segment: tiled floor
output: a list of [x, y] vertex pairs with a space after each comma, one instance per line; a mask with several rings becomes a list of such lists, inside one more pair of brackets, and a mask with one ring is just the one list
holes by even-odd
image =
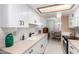
[[45, 54], [63, 54], [63, 52], [61, 46], [61, 42], [55, 39], [50, 39], [45, 51]]

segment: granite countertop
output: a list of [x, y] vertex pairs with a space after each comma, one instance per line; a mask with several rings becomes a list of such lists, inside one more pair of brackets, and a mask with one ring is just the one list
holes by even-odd
[[68, 40], [73, 46], [79, 50], [79, 40], [74, 40], [68, 39]]
[[21, 40], [17, 42], [11, 47], [5, 48], [7, 47], [2, 48], [1, 50], [2, 50], [9, 53], [14, 54], [19, 54], [23, 53], [29, 49], [40, 40], [42, 39], [40, 38], [42, 38], [47, 34], [39, 34], [41, 35], [34, 36], [25, 40]]

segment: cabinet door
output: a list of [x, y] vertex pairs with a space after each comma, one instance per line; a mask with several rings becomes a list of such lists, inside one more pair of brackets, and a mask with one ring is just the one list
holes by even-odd
[[45, 40], [44, 42], [45, 39], [43, 37], [40, 43], [40, 53], [43, 54], [44, 52]]
[[42, 39], [33, 46], [32, 45], [32, 49], [31, 47], [27, 52], [26, 50], [25, 54], [43, 54], [46, 48], [48, 41], [47, 40], [47, 36], [46, 36], [42, 38], [40, 38]]
[[33, 46], [31, 47], [33, 48], [31, 48], [27, 51], [24, 53], [29, 54], [39, 54], [43, 51], [41, 51], [41, 46], [42, 40], [41, 40], [38, 42]]
[[39, 26], [41, 25], [41, 23], [39, 15], [35, 14], [37, 15], [34, 15], [34, 16], [36, 23], [35, 24]]
[[47, 44], [47, 40], [46, 39], [48, 38], [44, 37], [39, 41], [38, 45], [38, 49], [39, 49], [38, 53], [43, 54], [46, 48]]
[[21, 14], [23, 15], [19, 16], [19, 27], [29, 27], [28, 24], [27, 14]]
[[41, 48], [41, 53], [44, 53], [48, 42], [47, 40], [47, 36], [46, 35], [43, 39], [42, 37]]
[[26, 22], [26, 20], [29, 21], [28, 20], [27, 17], [28, 19], [27, 14], [28, 14], [27, 10], [27, 6], [25, 5], [18, 4], [20, 5], [14, 4], [16, 5], [11, 4], [9, 5], [8, 6], [8, 12], [9, 10], [8, 15], [8, 27], [28, 27], [28, 22]]
[[34, 24], [34, 14], [30, 11], [28, 14], [29, 24]]
[[78, 25], [77, 21], [78, 22], [76, 15], [75, 17], [75, 14], [72, 20], [72, 25], [73, 27], [77, 27]]
[[45, 37], [45, 49], [48, 43], [47, 34]]
[[40, 18], [36, 13], [30, 12], [29, 15], [29, 21], [30, 19], [29, 24], [34, 24], [39, 26], [40, 24]]
[[36, 44], [34, 46], [24, 53], [27, 54], [39, 54], [39, 49], [40, 51], [39, 46], [40, 45]]
[[69, 17], [69, 26], [70, 28], [74, 28], [76, 26], [76, 22], [74, 22], [75, 20], [73, 15], [75, 14], [70, 14]]

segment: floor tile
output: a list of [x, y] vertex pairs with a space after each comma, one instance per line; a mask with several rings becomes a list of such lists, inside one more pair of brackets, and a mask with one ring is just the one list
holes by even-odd
[[46, 54], [63, 54], [61, 46], [61, 41], [54, 39], [49, 39], [49, 42], [46, 48], [45, 53]]

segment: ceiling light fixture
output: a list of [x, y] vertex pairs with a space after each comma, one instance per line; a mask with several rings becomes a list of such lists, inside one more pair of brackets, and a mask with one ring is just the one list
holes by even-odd
[[56, 5], [51, 5], [43, 7], [37, 8], [38, 9], [40, 13], [44, 13], [53, 12], [57, 12], [66, 10], [73, 9], [71, 8], [75, 5], [71, 4], [54, 4]]

